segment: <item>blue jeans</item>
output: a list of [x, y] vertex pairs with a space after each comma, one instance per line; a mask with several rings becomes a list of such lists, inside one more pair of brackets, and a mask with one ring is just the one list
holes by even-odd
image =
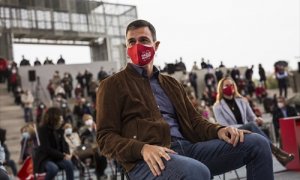
[[186, 140], [177, 139], [171, 143], [171, 148], [179, 154], [170, 154], [171, 158], [169, 161], [163, 160], [165, 164], [165, 170], [163, 170], [160, 176], [154, 177], [146, 162], [140, 160], [138, 163], [128, 174], [129, 174], [130, 179], [163, 179], [197, 180], [201, 179], [202, 180], [211, 179], [212, 176], [218, 175], [241, 167], [246, 165], [247, 173], [247, 179], [260, 180], [274, 180], [272, 157], [269, 142], [262, 136], [253, 132], [252, 134], [246, 134], [244, 143], [240, 143], [235, 147], [219, 139], [215, 139], [203, 142], [198, 142], [194, 144]]
[[268, 136], [253, 122], [249, 122], [249, 123], [243, 125], [237, 128], [241, 129], [248, 130], [255, 133], [259, 134], [263, 136], [268, 140], [270, 144], [272, 143]]
[[55, 163], [52, 161], [47, 161], [45, 164], [46, 175], [45, 180], [50, 180], [54, 179], [54, 178], [57, 174], [60, 169], [64, 169], [66, 172], [66, 176], [67, 180], [73, 180], [74, 178], [73, 164], [72, 163], [70, 160], [62, 160], [60, 161]]
[[26, 106], [24, 109], [24, 117], [26, 124], [28, 122], [32, 122], [33, 120], [32, 108], [28, 108]]

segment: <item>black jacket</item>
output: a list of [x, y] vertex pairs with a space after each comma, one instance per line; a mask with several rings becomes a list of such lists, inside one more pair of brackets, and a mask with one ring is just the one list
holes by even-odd
[[[273, 112], [273, 121], [275, 128], [275, 129], [279, 129], [279, 120], [280, 118], [284, 118], [284, 116], [280, 108], [277, 107]], [[287, 104], [286, 109], [287, 113], [287, 117], [290, 117], [297, 116], [297, 112], [295, 108], [291, 106], [288, 106]]]
[[56, 162], [60, 161], [64, 159], [64, 153], [70, 154], [69, 153], [69, 148], [64, 138], [64, 133], [62, 129], [57, 130], [53, 128], [47, 126], [43, 126], [38, 128], [38, 133], [40, 141], [40, 145], [35, 151], [35, 159], [34, 157], [36, 169], [39, 172], [43, 172], [44, 168], [44, 163], [47, 161], [51, 161]]

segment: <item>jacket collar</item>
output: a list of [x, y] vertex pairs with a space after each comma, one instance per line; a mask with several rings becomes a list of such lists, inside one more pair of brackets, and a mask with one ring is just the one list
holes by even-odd
[[237, 121], [233, 113], [223, 98], [220, 103], [223, 108], [225, 112], [226, 113], [233, 119], [237, 122]]
[[[147, 75], [147, 73], [145, 69], [141, 67], [135, 65], [131, 63], [127, 63], [127, 65], [125, 69], [125, 71], [129, 73], [135, 77], [138, 78], [148, 78]], [[160, 74], [160, 73], [157, 67], [155, 66], [153, 66], [153, 76], [156, 78], [158, 78]]]

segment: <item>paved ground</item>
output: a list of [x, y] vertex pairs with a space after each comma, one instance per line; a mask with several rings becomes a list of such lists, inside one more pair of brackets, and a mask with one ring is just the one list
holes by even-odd
[[[14, 105], [12, 95], [7, 93], [6, 89], [4, 84], [0, 84], [0, 127], [7, 129], [7, 143], [8, 147], [11, 152], [11, 158], [17, 162], [19, 157], [20, 151], [20, 128], [25, 124], [23, 118], [23, 112], [21, 107]], [[284, 167], [280, 165], [276, 159], [274, 159], [274, 174], [276, 180], [300, 180], [300, 172], [292, 171], [287, 171]], [[236, 171], [241, 179], [246, 179], [246, 172], [244, 167], [241, 168]], [[225, 180], [233, 179], [237, 179], [236, 175], [235, 175], [234, 171], [225, 174]], [[111, 169], [108, 165], [106, 172], [108, 177], [104, 179], [111, 179]], [[223, 180], [223, 175], [214, 177], [214, 179], [219, 180]], [[79, 179], [77, 170], [75, 174], [76, 179]], [[91, 170], [91, 174], [93, 175], [93, 169]], [[93, 176], [92, 176], [92, 179], [97, 179]], [[121, 179], [119, 175], [117, 180]], [[62, 179], [60, 176], [56, 179]]]

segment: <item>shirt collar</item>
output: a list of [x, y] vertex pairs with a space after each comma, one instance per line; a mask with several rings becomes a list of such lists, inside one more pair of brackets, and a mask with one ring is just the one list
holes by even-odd
[[[148, 78], [147, 73], [147, 71], [142, 67], [136, 65], [132, 63], [127, 63], [134, 68], [138, 74], [146, 78]], [[154, 77], [157, 78], [160, 72], [159, 71], [157, 67], [155, 66], [153, 66], [153, 76], [150, 78]]]

